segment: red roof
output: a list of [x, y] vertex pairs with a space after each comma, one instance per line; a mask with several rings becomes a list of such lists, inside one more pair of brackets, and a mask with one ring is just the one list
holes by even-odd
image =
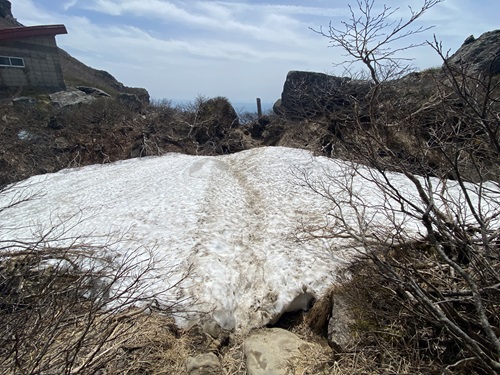
[[40, 26], [18, 27], [14, 27], [10, 28], [0, 29], [0, 40], [7, 40], [24, 38], [36, 36], [42, 36], [64, 34], [68, 34], [65, 26], [61, 24], [58, 25], [44, 25]]

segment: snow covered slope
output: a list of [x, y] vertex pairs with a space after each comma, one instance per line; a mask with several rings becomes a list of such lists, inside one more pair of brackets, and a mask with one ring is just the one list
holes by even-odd
[[[141, 245], [153, 250], [156, 261], [155, 288], [161, 289], [177, 280], [183, 270], [192, 267], [188, 278], [176, 292], [178, 297], [189, 295], [197, 300], [196, 310], [208, 312], [223, 327], [229, 329], [247, 329], [273, 321], [285, 311], [306, 307], [310, 298], [322, 292], [335, 277], [335, 267], [342, 261], [325, 251], [321, 242], [298, 243], [290, 235], [301, 221], [315, 221], [325, 213], [326, 201], [297, 182], [296, 170], [319, 171], [335, 168], [329, 159], [315, 157], [303, 150], [280, 148], [258, 148], [227, 156], [205, 157], [170, 154], [164, 156], [129, 160], [111, 164], [64, 170], [57, 173], [33, 177], [23, 182], [15, 191], [42, 193], [39, 197], [8, 211], [0, 212], [0, 239], [32, 238], [58, 224], [64, 223], [65, 236], [89, 236], [94, 243], [119, 241], [113, 246], [117, 254]], [[0, 207], [14, 198], [11, 194], [0, 198]], [[183, 324], [193, 317], [183, 316], [178, 323]]]

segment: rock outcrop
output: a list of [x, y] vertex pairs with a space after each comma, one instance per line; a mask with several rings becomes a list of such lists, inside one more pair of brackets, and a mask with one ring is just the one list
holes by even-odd
[[0, 17], [4, 18], [8, 18], [8, 17], [12, 18], [13, 17], [11, 11], [11, 3], [8, 1], [4, 0], [0, 0]]
[[[281, 97], [275, 104], [273, 108], [275, 113], [287, 119], [292, 120], [312, 119], [323, 116], [328, 113], [349, 109], [354, 99], [363, 99], [369, 91], [371, 86], [369, 81], [351, 79], [344, 77], [338, 77], [321, 73], [300, 71], [290, 71], [287, 75]], [[468, 74], [482, 73], [487, 74], [500, 74], [500, 30], [494, 30], [483, 34], [477, 39], [472, 36], [468, 37], [464, 43], [448, 60], [449, 66], [465, 69]], [[393, 96], [412, 94], [416, 91], [422, 91], [415, 85], [425, 84], [425, 82], [412, 82], [409, 87], [407, 77], [389, 82], [394, 89]], [[419, 73], [411, 73], [409, 77], [419, 76]]]
[[13, 16], [12, 12], [11, 11], [11, 4], [9, 1], [5, 0], [0, 0], [0, 28], [14, 27], [18, 26], [22, 26]]
[[467, 73], [472, 74], [483, 73], [500, 74], [500, 29], [484, 33], [477, 39], [472, 35], [467, 38], [459, 49], [448, 59], [448, 63], [453, 66], [466, 69]]
[[366, 95], [370, 87], [369, 82], [354, 80], [344, 77], [337, 77], [321, 73], [308, 72], [302, 71], [290, 71], [287, 75], [282, 94], [281, 99], [276, 102], [273, 108], [274, 112], [291, 120], [298, 120], [306, 118], [313, 118], [335, 110], [348, 107], [352, 104], [350, 97], [358, 97]]
[[143, 104], [148, 104], [150, 100], [150, 96], [146, 89], [142, 88], [129, 87], [116, 80], [111, 74], [105, 71], [92, 68], [86, 65], [73, 57], [63, 50], [59, 48], [59, 56], [64, 79], [67, 86], [70, 87], [84, 86], [97, 87], [111, 95], [116, 96], [120, 93], [135, 94]]
[[102, 90], [96, 88], [83, 86], [79, 86], [78, 88], [74, 89], [69, 89], [64, 91], [60, 91], [49, 95], [53, 105], [59, 108], [63, 108], [66, 107], [85, 103], [89, 103], [100, 97], [108, 98], [111, 96]]
[[119, 101], [130, 109], [134, 111], [138, 112], [144, 107], [144, 103], [138, 96], [138, 95], [130, 93], [119, 93], [117, 96], [118, 101]]

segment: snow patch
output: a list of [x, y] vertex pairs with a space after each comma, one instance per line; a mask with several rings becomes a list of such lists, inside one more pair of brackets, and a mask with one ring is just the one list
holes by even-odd
[[[155, 284], [148, 283], [146, 293], [153, 294], [175, 284], [187, 269], [192, 270], [184, 283], [163, 298], [184, 301], [188, 297], [196, 304], [193, 310], [210, 314], [220, 326], [227, 329], [246, 330], [275, 321], [285, 312], [307, 308], [312, 298], [321, 295], [335, 278], [336, 267], [346, 261], [341, 251], [331, 252], [332, 241], [323, 240], [304, 242], [296, 241], [292, 235], [299, 223], [314, 223], [322, 220], [329, 206], [326, 200], [306, 187], [297, 177], [298, 171], [304, 171], [314, 176], [343, 176], [342, 162], [315, 156], [303, 150], [276, 147], [254, 149], [226, 156], [208, 157], [168, 154], [164, 156], [128, 160], [106, 165], [96, 165], [33, 177], [21, 183], [11, 192], [0, 197], [0, 207], [5, 207], [17, 194], [42, 193], [37, 198], [0, 213], [0, 240], [34, 238], [57, 225], [65, 237], [85, 237], [95, 245], [111, 243], [117, 258], [140, 246], [151, 251], [142, 254], [138, 261], [154, 255], [155, 269], [151, 277]], [[361, 193], [373, 202], [379, 199], [365, 180], [358, 185]], [[201, 316], [194, 312], [179, 316], [178, 325], [190, 325]], [[337, 239], [336, 249], [343, 248]]]

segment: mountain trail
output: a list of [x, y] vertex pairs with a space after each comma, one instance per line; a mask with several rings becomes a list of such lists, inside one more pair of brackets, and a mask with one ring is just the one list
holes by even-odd
[[[250, 319], [255, 320], [255, 315], [261, 313], [260, 323], [268, 321], [269, 317], [266, 311], [260, 312], [262, 303], [269, 298], [269, 291], [267, 287], [266, 270], [265, 232], [268, 225], [267, 215], [260, 190], [248, 179], [247, 174], [252, 172], [253, 162], [252, 153], [245, 153], [243, 158], [233, 158], [203, 159], [193, 164], [189, 169], [190, 177], [202, 176], [208, 179], [208, 185], [205, 192], [196, 230], [193, 234], [197, 239], [189, 261], [195, 265], [195, 289], [202, 288], [202, 294], [210, 294], [216, 299], [220, 299], [220, 305], [225, 307], [219, 315], [217, 310], [213, 314], [218, 323], [227, 328], [232, 328], [238, 322]], [[232, 295], [234, 303], [229, 306], [227, 299], [221, 300], [228, 294]], [[216, 284], [212, 283], [214, 275], [218, 275], [219, 279]], [[242, 316], [249, 310], [254, 317]], [[228, 319], [228, 310], [233, 317]], [[198, 290], [194, 294], [200, 294]]]

